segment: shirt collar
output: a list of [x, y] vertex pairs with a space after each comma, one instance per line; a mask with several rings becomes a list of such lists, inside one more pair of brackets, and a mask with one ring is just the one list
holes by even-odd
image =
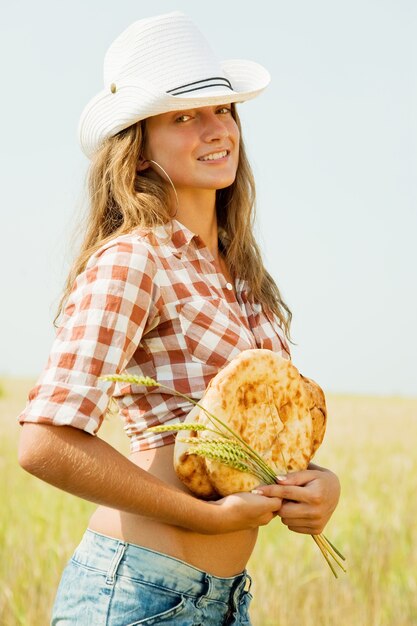
[[162, 245], [168, 245], [171, 249], [173, 254], [179, 259], [187, 250], [192, 240], [195, 239], [197, 244], [203, 245], [201, 240], [198, 235], [194, 233], [183, 224], [176, 219], [172, 219], [171, 222], [158, 226], [152, 231]]
[[[204, 245], [200, 237], [189, 229], [184, 224], [173, 218], [171, 222], [155, 227], [152, 232], [156, 237], [160, 245], [168, 245], [173, 255], [180, 259], [187, 250], [192, 240], [199, 246], [203, 247]], [[237, 279], [235, 286], [237, 292], [240, 293], [248, 289], [247, 281], [243, 279]], [[219, 228], [219, 239], [224, 241], [227, 247], [227, 238], [225, 235], [225, 231]]]

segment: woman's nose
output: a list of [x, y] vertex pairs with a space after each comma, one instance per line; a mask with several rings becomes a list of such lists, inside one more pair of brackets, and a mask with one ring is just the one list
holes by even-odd
[[217, 139], [222, 139], [227, 137], [229, 133], [229, 130], [225, 121], [221, 119], [218, 115], [214, 114], [215, 115], [210, 116], [204, 120], [203, 127], [202, 136], [205, 141], [209, 142], [213, 141]]

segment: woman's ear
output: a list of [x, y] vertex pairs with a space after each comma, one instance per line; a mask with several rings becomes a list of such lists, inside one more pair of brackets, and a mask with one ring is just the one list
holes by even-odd
[[149, 168], [150, 162], [142, 156], [140, 157], [139, 157], [137, 165], [137, 171], [143, 171]]

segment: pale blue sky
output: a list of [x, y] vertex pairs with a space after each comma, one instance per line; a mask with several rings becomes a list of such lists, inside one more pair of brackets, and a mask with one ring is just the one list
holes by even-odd
[[53, 337], [52, 320], [72, 254], [68, 241], [83, 197], [82, 186], [87, 164], [77, 144], [76, 131], [79, 115], [86, 102], [101, 88], [102, 58], [111, 41], [135, 19], [178, 9], [191, 15], [222, 58], [250, 58], [267, 66], [273, 78], [270, 87], [258, 98], [240, 106], [246, 141], [258, 184], [258, 235], [267, 265], [293, 311], [294, 362], [304, 374], [317, 379], [327, 391], [417, 395], [417, 251], [417, 84], [417, 3], [413, 0], [304, 0], [260, 2], [241, 0], [213, 3], [182, 0], [145, 2], [96, 0], [46, 1], [9, 3], [3, 10], [0, 31], [3, 128], [1, 146], [2, 200], [2, 289], [0, 374], [37, 376], [45, 363]]

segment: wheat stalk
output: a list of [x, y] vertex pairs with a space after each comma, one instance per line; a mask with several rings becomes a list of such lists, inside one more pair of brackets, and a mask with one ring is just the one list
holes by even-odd
[[200, 431], [207, 430], [207, 427], [205, 425], [198, 423], [185, 423], [179, 424], [178, 423], [171, 425], [161, 425], [154, 427], [147, 428], [147, 432], [161, 433], [165, 432], [169, 432], [173, 430], [178, 431], [182, 431], [186, 430], [191, 431]]
[[[277, 479], [274, 472], [257, 452], [225, 423], [192, 398], [147, 376], [123, 375], [106, 375], [99, 378], [103, 380], [117, 382], [125, 382], [137, 385], [143, 385], [149, 387], [154, 386], [164, 388], [172, 393], [185, 399], [204, 411], [214, 428], [213, 430], [205, 425], [198, 423], [164, 425], [148, 428], [147, 432], [192, 431], [209, 431], [220, 435], [221, 439], [202, 439], [197, 437], [181, 440], [190, 444], [191, 448], [188, 453], [212, 459], [234, 468], [240, 471], [250, 473], [266, 484], [277, 484]], [[346, 561], [344, 557], [322, 533], [312, 536], [335, 577], [338, 577], [329, 557], [332, 557], [339, 567], [345, 572], [347, 572], [340, 560]], [[284, 465], [288, 474], [288, 469], [283, 456]]]
[[245, 450], [242, 447], [239, 442], [224, 438], [220, 439], [201, 439], [196, 437], [194, 438], [180, 438], [179, 441], [190, 445], [190, 449], [186, 453], [190, 455], [193, 454], [206, 457], [224, 464], [243, 472], [250, 473], [263, 482], [264, 477], [259, 468], [252, 460]]
[[243, 472], [252, 472], [252, 468], [248, 464], [244, 462], [246, 456], [242, 455], [236, 454], [236, 449], [227, 442], [222, 443], [218, 440], [214, 440], [192, 445], [192, 447], [187, 454], [193, 454], [214, 460], [221, 463]]

